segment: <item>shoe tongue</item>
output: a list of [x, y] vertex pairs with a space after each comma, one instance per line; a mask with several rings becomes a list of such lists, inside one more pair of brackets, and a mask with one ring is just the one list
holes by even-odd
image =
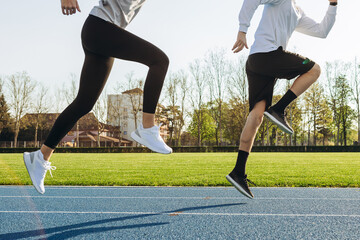
[[38, 155], [40, 159], [41, 160], [45, 160], [43, 155], [41, 151], [42, 150], [38, 150]]
[[151, 130], [157, 130], [158, 128], [159, 127], [155, 125], [149, 128], [142, 128], [145, 129], [153, 131]]

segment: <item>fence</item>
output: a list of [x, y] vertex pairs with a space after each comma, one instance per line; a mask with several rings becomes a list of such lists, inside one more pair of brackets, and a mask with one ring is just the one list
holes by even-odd
[[[34, 142], [36, 141], [18, 141], [16, 147], [24, 148], [33, 147], [41, 146], [41, 142], [40, 141]], [[0, 141], [0, 148], [14, 148], [15, 146], [14, 141]]]
[[[251, 152], [360, 152], [360, 146], [254, 146]], [[57, 148], [56, 151], [58, 153], [140, 153], [151, 152], [149, 149], [140, 147], [103, 147], [99, 148]], [[197, 152], [237, 152], [239, 147], [233, 146], [229, 147], [173, 147], [174, 153]], [[0, 153], [21, 153], [27, 151], [34, 151], [39, 148], [27, 147], [25, 148], [0, 148]]]

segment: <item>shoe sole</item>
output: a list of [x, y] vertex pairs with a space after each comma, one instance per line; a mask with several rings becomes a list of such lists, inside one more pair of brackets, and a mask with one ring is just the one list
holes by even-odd
[[139, 137], [138, 136], [135, 132], [132, 132], [131, 134], [131, 138], [137, 142], [138, 143], [145, 146], [151, 150], [158, 153], [165, 154], [171, 154], [172, 152], [173, 151], [167, 152], [161, 152], [156, 150], [147, 144], [148, 143], [143, 142], [141, 138]]
[[30, 173], [27, 163], [28, 160], [28, 162], [32, 161], [30, 159], [30, 153], [26, 152], [23, 155], [24, 164], [25, 164], [27, 171], [34, 187], [40, 194], [44, 194], [45, 192], [43, 193], [35, 186], [34, 181]]
[[253, 197], [246, 192], [241, 186], [228, 175], [227, 174], [226, 178], [240, 193], [247, 197], [251, 199], [253, 199]]
[[268, 119], [277, 125], [280, 129], [286, 133], [291, 134], [292, 136], [293, 132], [294, 131], [292, 131], [285, 126], [275, 118], [269, 113], [265, 111], [264, 114]]

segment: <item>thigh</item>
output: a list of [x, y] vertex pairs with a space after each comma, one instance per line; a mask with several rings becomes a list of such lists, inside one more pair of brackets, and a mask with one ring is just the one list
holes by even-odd
[[264, 113], [266, 109], [267, 104], [266, 100], [262, 100], [258, 102], [254, 105], [254, 106], [252, 110], [249, 114], [254, 114], [256, 116], [260, 116], [261, 114], [261, 117]]
[[277, 78], [282, 78], [290, 80], [311, 70], [315, 64], [316, 63], [307, 58], [297, 54], [286, 51], [283, 51], [282, 48], [280, 52], [279, 50], [279, 55], [275, 61], [274, 62], [274, 76]]
[[97, 54], [126, 60], [139, 62], [146, 65], [150, 65], [155, 60], [166, 56], [161, 50], [152, 44], [141, 38], [109, 22], [103, 20], [94, 16], [89, 16], [84, 25], [82, 35], [83, 44], [86, 49]]
[[111, 70], [113, 63], [113, 58], [95, 54], [85, 50], [85, 58], [84, 63], [81, 74], [80, 79], [79, 91], [76, 100], [81, 104], [85, 106], [90, 105], [94, 105], [101, 93], [105, 85]]
[[316, 64], [309, 59], [299, 55], [283, 50], [281, 47], [275, 51], [267, 53], [259, 53], [249, 56], [250, 63], [252, 70], [259, 74], [276, 78], [292, 79], [309, 71]]
[[272, 103], [273, 91], [276, 80], [274, 77], [262, 75], [251, 71], [247, 66], [246, 68], [247, 76], [249, 88], [249, 111], [251, 112], [254, 108], [256, 104], [263, 100], [265, 100], [266, 104], [265, 109], [266, 109], [271, 106]]

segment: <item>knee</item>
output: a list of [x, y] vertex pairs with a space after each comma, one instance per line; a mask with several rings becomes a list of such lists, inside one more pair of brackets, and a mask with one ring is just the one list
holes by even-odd
[[164, 52], [160, 51], [153, 59], [153, 60], [149, 65], [149, 67], [157, 66], [160, 67], [166, 71], [168, 68], [170, 61], [168, 57]]
[[161, 57], [159, 57], [158, 62], [159, 65], [163, 67], [163, 68], [167, 70], [170, 63], [170, 61], [168, 57], [165, 53], [162, 53]]
[[252, 123], [253, 124], [257, 127], [258, 127], [262, 124], [263, 120], [263, 112], [257, 111], [252, 111], [249, 115], [249, 119]]
[[314, 76], [315, 81], [319, 78], [321, 73], [321, 69], [319, 65], [317, 64], [315, 64], [311, 70], [308, 72]]
[[94, 105], [93, 103], [89, 101], [85, 102], [84, 101], [80, 101], [77, 99], [76, 98], [72, 104], [73, 105], [72, 109], [75, 116], [76, 115], [80, 118], [85, 115], [91, 111]]

